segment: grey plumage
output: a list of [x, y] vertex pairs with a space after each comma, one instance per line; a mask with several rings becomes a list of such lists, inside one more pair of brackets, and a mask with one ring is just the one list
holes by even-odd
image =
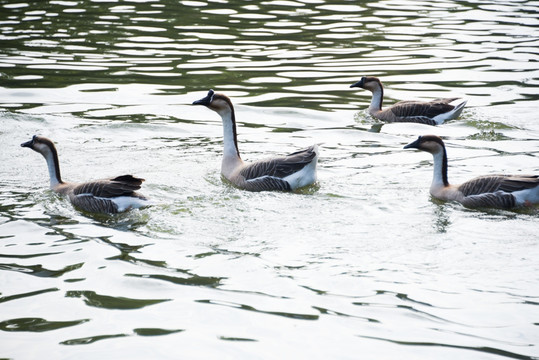
[[290, 184], [283, 179], [301, 170], [306, 166], [311, 163], [316, 156], [315, 145], [308, 148], [292, 153], [284, 157], [277, 157], [265, 159], [249, 164], [242, 168], [239, 174], [244, 180], [243, 184], [246, 190], [255, 191], [276, 190], [287, 191], [291, 190]]
[[473, 179], [461, 184], [458, 188], [465, 196], [476, 195], [484, 193], [492, 193], [497, 191], [508, 192], [512, 192], [532, 188], [539, 185], [539, 175], [485, 175]]
[[392, 122], [408, 122], [421, 123], [431, 125], [437, 125], [436, 121], [433, 118], [441, 114], [446, 113], [456, 108], [448, 103], [458, 100], [458, 98], [448, 98], [446, 99], [436, 99], [428, 102], [412, 101], [402, 101], [395, 104], [380, 115], [385, 121]]
[[73, 188], [74, 195], [86, 194], [89, 193], [96, 197], [111, 198], [121, 196], [135, 196], [140, 198], [144, 198], [134, 191], [139, 190], [144, 179], [134, 177], [131, 175], [123, 175], [114, 178], [98, 180], [84, 183], [78, 185]]
[[518, 191], [533, 188], [539, 186], [539, 176], [535, 175], [521, 175], [517, 176], [507, 175], [488, 175], [475, 178], [460, 185], [457, 188], [465, 197], [462, 202], [466, 207], [485, 207], [508, 208], [512, 208], [516, 206], [516, 199], [512, 193]]
[[131, 175], [123, 175], [115, 178], [98, 180], [79, 184], [73, 187], [72, 194], [69, 194], [70, 199], [74, 206], [90, 212], [117, 213], [119, 209], [117, 204], [113, 200], [113, 198], [122, 197], [131, 197], [143, 200], [148, 200], [142, 195], [137, 193], [136, 190], [139, 190], [144, 179], [134, 177]]
[[257, 178], [263, 176], [268, 176], [280, 178], [283, 178], [301, 170], [305, 166], [309, 164], [316, 156], [314, 145], [308, 148], [292, 153], [284, 157], [277, 157], [260, 160], [255, 163], [250, 164], [244, 167], [239, 173], [247, 180]]

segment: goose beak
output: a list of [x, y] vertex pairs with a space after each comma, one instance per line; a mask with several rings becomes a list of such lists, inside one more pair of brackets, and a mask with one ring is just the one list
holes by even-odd
[[35, 138], [36, 136], [34, 135], [32, 139], [29, 141], [25, 142], [21, 144], [21, 147], [25, 147], [32, 148], [34, 143]]
[[196, 105], [200, 105], [209, 106], [211, 103], [213, 99], [214, 91], [211, 89], [210, 89], [206, 97], [203, 98], [195, 101], [191, 104]]
[[417, 140], [403, 147], [403, 149], [413, 148], [418, 149], [419, 149], [420, 141], [421, 137], [420, 136]]
[[350, 84], [350, 88], [356, 87], [363, 88], [364, 84], [364, 79], [362, 78], [361, 80], [351, 85]]

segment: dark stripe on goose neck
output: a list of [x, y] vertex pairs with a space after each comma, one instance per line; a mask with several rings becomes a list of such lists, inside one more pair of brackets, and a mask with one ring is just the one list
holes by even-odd
[[443, 159], [442, 168], [442, 179], [445, 187], [449, 186], [448, 177], [448, 162], [447, 155], [445, 147], [442, 142]]
[[448, 177], [448, 161], [447, 154], [444, 142], [443, 141], [440, 137], [431, 135], [421, 136], [421, 142], [430, 141], [431, 141], [435, 142], [439, 144], [442, 150], [442, 179], [444, 186], [449, 186]]
[[238, 147], [237, 134], [236, 125], [235, 112], [234, 107], [231, 100], [226, 96], [219, 94], [215, 94], [213, 99], [217, 98], [221, 99], [227, 102], [231, 110], [231, 119], [232, 123], [233, 137], [234, 143], [238, 157], [240, 157], [239, 149]]
[[59, 183], [62, 184], [63, 182], [61, 178], [59, 162], [58, 155], [56, 148], [53, 142], [46, 138], [40, 137], [36, 140], [44, 144], [49, 147], [53, 156], [53, 162], [55, 170], [56, 177]]
[[373, 78], [372, 81], [376, 81], [379, 84], [380, 88], [380, 98], [379, 102], [378, 107], [381, 111], [382, 108], [382, 106], [384, 95], [384, 90], [383, 86], [381, 82], [378, 78]]

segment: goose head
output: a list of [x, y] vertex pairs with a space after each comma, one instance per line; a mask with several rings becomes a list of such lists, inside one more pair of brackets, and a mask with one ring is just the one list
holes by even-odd
[[211, 88], [208, 92], [207, 96], [199, 100], [194, 101], [192, 104], [195, 105], [203, 105], [221, 115], [229, 113], [233, 111], [233, 106], [231, 100], [225, 94], [215, 93]]
[[417, 140], [405, 146], [404, 145], [404, 149], [413, 148], [431, 153], [433, 155], [443, 151], [445, 147], [443, 140], [439, 137], [435, 135], [426, 135], [424, 136], [419, 136]]
[[51, 155], [56, 153], [56, 149], [54, 143], [49, 139], [45, 137], [34, 135], [30, 141], [25, 142], [21, 144], [21, 147], [27, 147], [41, 154], [46, 158]]
[[372, 92], [374, 92], [383, 88], [380, 80], [376, 77], [366, 76], [368, 77], [362, 77], [361, 80], [355, 83], [350, 86], [351, 88], [356, 87], [362, 88], [368, 90]]
[[34, 135], [30, 141], [25, 142], [21, 144], [21, 147], [27, 147], [41, 154], [46, 160], [49, 172], [51, 188], [55, 187], [63, 182], [61, 178], [58, 157], [57, 151], [54, 144], [50, 139], [40, 136]]

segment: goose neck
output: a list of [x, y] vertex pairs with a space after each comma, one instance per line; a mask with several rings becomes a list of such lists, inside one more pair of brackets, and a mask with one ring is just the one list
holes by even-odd
[[371, 103], [369, 107], [370, 112], [371, 111], [381, 111], [382, 109], [383, 95], [383, 89], [381, 86], [372, 90], [372, 96]]
[[441, 150], [433, 154], [434, 166], [433, 175], [433, 179], [431, 187], [437, 187], [437, 188], [449, 186], [447, 173], [448, 169], [448, 164], [446, 152], [445, 148], [442, 148]]
[[233, 109], [228, 109], [219, 113], [222, 119], [223, 127], [224, 156], [227, 157], [240, 158], [240, 156], [237, 141], [237, 137], [235, 115]]
[[55, 188], [58, 185], [63, 183], [61, 177], [58, 157], [56, 149], [47, 147], [42, 154], [45, 159], [47, 163], [48, 170], [50, 179], [50, 185], [51, 189]]

